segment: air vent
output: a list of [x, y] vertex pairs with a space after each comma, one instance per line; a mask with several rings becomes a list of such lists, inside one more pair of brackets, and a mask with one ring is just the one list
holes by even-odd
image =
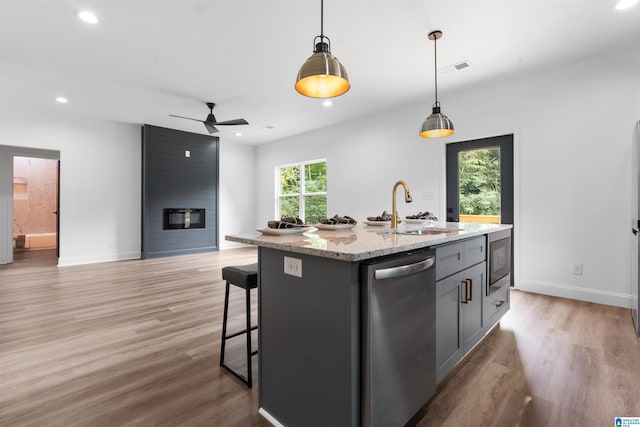
[[471, 63], [467, 60], [465, 60], [458, 63], [444, 67], [440, 68], [438, 71], [442, 74], [448, 74], [457, 71], [462, 70], [471, 66]]

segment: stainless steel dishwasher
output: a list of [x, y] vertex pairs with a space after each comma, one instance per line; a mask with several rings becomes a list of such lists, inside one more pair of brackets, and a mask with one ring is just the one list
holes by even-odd
[[435, 353], [436, 332], [435, 325], [435, 250], [421, 250], [379, 258], [361, 264], [361, 276], [365, 280], [362, 287], [362, 355], [363, 359], [362, 382], [362, 426], [404, 426], [435, 393], [436, 381], [435, 370], [436, 366]]

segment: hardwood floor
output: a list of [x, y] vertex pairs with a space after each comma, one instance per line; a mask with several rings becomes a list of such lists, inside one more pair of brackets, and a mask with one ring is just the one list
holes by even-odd
[[614, 425], [614, 418], [618, 416], [640, 417], [640, 340], [635, 333], [631, 319], [630, 310], [614, 307], [517, 291], [512, 291], [512, 309], [501, 321], [499, 326], [444, 381], [416, 424], [420, 426], [464, 425], [485, 426], [602, 426]]
[[13, 263], [31, 261], [40, 261], [46, 259], [50, 259], [57, 260], [57, 253], [56, 249], [22, 250], [13, 250]]
[[[256, 262], [256, 249], [249, 248], [180, 257], [57, 268], [50, 260], [0, 266], [0, 426], [269, 426], [257, 412], [257, 383], [251, 390], [218, 365], [224, 293], [221, 267]], [[439, 387], [439, 392], [411, 423], [420, 426], [610, 426], [615, 416], [640, 416], [640, 341], [634, 333], [629, 310], [521, 292], [512, 292], [512, 307], [497, 329], [479, 345]], [[240, 290], [232, 292], [230, 331], [243, 327], [243, 296]], [[241, 337], [228, 344], [228, 356], [243, 368], [243, 342]], [[257, 358], [253, 358], [254, 379], [257, 375]]]

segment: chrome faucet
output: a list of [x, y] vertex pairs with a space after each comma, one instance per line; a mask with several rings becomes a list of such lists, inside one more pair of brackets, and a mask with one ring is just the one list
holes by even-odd
[[411, 195], [410, 195], [407, 183], [403, 180], [401, 180], [396, 182], [393, 188], [392, 193], [392, 211], [391, 224], [391, 228], [395, 230], [397, 227], [398, 219], [396, 213], [396, 196], [395, 198], [397, 188], [401, 185], [403, 187], [405, 194], [405, 203], [411, 203], [412, 201]]

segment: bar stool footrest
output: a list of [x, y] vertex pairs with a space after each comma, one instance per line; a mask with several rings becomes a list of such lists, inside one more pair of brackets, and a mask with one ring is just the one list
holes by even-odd
[[[241, 330], [230, 334], [225, 336], [224, 338], [225, 340], [228, 339], [236, 337], [247, 333], [247, 332], [246, 328], [245, 330]], [[257, 330], [258, 327], [257, 326], [253, 326], [249, 329], [252, 330]]]

